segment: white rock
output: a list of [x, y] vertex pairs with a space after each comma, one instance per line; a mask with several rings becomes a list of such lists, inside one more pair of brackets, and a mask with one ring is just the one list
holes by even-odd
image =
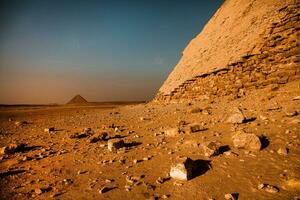
[[175, 163], [171, 166], [170, 175], [173, 178], [177, 180], [188, 180], [192, 178], [193, 162], [190, 158], [186, 157], [178, 159], [177, 159]]

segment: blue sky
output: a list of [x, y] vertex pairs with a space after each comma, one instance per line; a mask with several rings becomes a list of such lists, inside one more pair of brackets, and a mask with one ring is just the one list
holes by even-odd
[[81, 0], [0, 0], [0, 103], [64, 103], [76, 94], [80, 94], [90, 101], [148, 100], [152, 98], [180, 58], [182, 51], [189, 41], [198, 34], [206, 23], [224, 1], [218, 0], [179, 1], [173, 0], [141, 0], [137, 1], [113, 0]]

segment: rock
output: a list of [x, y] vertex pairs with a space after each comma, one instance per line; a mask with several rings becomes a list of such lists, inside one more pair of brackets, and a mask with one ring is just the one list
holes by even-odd
[[202, 109], [200, 108], [193, 108], [189, 110], [189, 113], [198, 113], [202, 112]]
[[0, 155], [3, 155], [12, 154], [18, 151], [22, 151], [26, 146], [26, 144], [22, 144], [24, 143], [18, 144], [12, 143], [7, 146], [1, 148], [0, 151]]
[[91, 129], [93, 128], [84, 128], [83, 130], [83, 134], [84, 133], [88, 135], [90, 135], [94, 133], [95, 132]]
[[124, 147], [125, 145], [124, 141], [121, 139], [110, 139], [107, 144], [108, 146], [109, 151], [117, 151], [119, 149]]
[[269, 193], [275, 193], [279, 192], [279, 189], [277, 187], [267, 184], [259, 184], [258, 187], [259, 190], [263, 190]]
[[187, 157], [183, 157], [176, 160], [174, 164], [171, 166], [170, 175], [173, 178], [177, 180], [188, 180], [192, 178], [193, 162], [193, 160]]
[[42, 194], [43, 193], [42, 189], [38, 188], [37, 188], [34, 190], [36, 194]]
[[238, 148], [242, 148], [250, 150], [260, 150], [262, 145], [261, 144], [259, 137], [254, 134], [246, 133], [241, 133], [233, 136], [233, 143], [234, 147]]
[[245, 122], [246, 119], [244, 115], [240, 109], [238, 108], [237, 107], [234, 111], [234, 112], [231, 116], [230, 115], [226, 121], [228, 123], [236, 124], [240, 124], [244, 122]]
[[106, 132], [102, 132], [102, 133], [95, 134], [89, 138], [89, 142], [91, 143], [95, 143], [99, 141], [107, 140], [108, 138], [108, 134]]
[[179, 129], [177, 128], [172, 128], [164, 131], [164, 135], [168, 137], [173, 137], [179, 135]]
[[15, 124], [17, 126], [23, 126], [28, 124], [28, 122], [26, 121], [16, 121]]
[[282, 147], [278, 149], [277, 152], [279, 155], [284, 155], [285, 157], [288, 153], [288, 149], [284, 147]]
[[236, 195], [228, 193], [229, 194], [225, 194], [224, 197], [226, 200], [237, 200], [237, 199]]
[[204, 128], [198, 124], [193, 124], [189, 126], [189, 132], [192, 133], [193, 133], [205, 130], [205, 128]]
[[105, 193], [111, 190], [113, 188], [106, 187], [102, 187], [99, 191], [100, 195], [101, 194]]
[[207, 142], [201, 145], [203, 149], [204, 155], [207, 157], [215, 156], [219, 154], [219, 152], [220, 144], [216, 142]]
[[46, 128], [45, 127], [44, 132], [50, 133], [55, 131], [55, 128], [53, 127], [49, 127], [51, 128]]
[[84, 133], [79, 133], [77, 132], [71, 135], [70, 136], [71, 139], [79, 139], [88, 137], [88, 134], [83, 132]]
[[293, 117], [298, 115], [298, 112], [294, 110], [286, 110], [285, 113], [287, 117]]
[[296, 100], [300, 100], [300, 96], [297, 96], [293, 98], [294, 102]]

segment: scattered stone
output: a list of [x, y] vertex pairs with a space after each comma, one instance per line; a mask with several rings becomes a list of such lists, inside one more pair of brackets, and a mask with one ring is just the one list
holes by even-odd
[[99, 141], [103, 141], [108, 139], [108, 134], [106, 132], [102, 132], [102, 133], [95, 134], [89, 138], [89, 142], [91, 143], [95, 143]]
[[171, 166], [170, 175], [173, 178], [177, 180], [188, 180], [192, 178], [193, 162], [193, 160], [187, 157], [185, 157], [177, 159], [175, 163]]
[[101, 194], [105, 193], [111, 190], [113, 188], [106, 187], [102, 187], [99, 191], [100, 195]]
[[192, 108], [192, 110], [191, 108], [189, 112], [192, 113], [198, 113], [202, 112], [202, 109], [200, 108]]
[[292, 99], [294, 100], [300, 100], [300, 96], [297, 96]]
[[71, 135], [70, 136], [71, 139], [79, 139], [88, 137], [88, 134], [83, 132], [84, 133], [79, 133], [77, 132]]
[[246, 119], [244, 115], [240, 109], [239, 108], [235, 108], [234, 113], [228, 118], [226, 122], [229, 123], [236, 124], [240, 124], [244, 122], [245, 122]]
[[39, 195], [43, 193], [42, 189], [38, 188], [37, 188], [33, 191], [35, 191], [35, 193]]
[[172, 128], [164, 131], [164, 135], [168, 137], [173, 137], [179, 135], [179, 129], [177, 128]]
[[161, 197], [162, 199], [166, 199], [170, 197], [170, 195], [162, 195]]
[[109, 151], [116, 151], [121, 148], [125, 147], [125, 144], [123, 140], [121, 139], [110, 139], [107, 144]]
[[235, 194], [233, 194], [227, 193], [229, 194], [225, 194], [224, 198], [227, 200], [237, 200], [237, 198]]
[[261, 142], [259, 138], [259, 137], [254, 134], [246, 133], [240, 133], [233, 136], [233, 143], [234, 147], [238, 148], [242, 148], [250, 150], [260, 150], [261, 148]]
[[22, 144], [18, 144], [12, 143], [7, 146], [1, 148], [0, 151], [0, 155], [5, 155], [12, 154], [16, 152], [24, 150], [24, 149], [26, 146], [26, 144], [20, 143]]
[[133, 163], [136, 164], [140, 162], [142, 162], [142, 160], [135, 159], [134, 158]]
[[189, 126], [189, 132], [192, 133], [199, 132], [200, 131], [207, 130], [198, 124], [193, 124]]
[[50, 133], [55, 131], [55, 128], [53, 127], [49, 127], [51, 128], [46, 128], [45, 127], [44, 132]]
[[204, 154], [206, 157], [210, 157], [218, 155], [219, 153], [220, 144], [216, 142], [207, 142], [201, 145], [203, 149]]
[[280, 147], [277, 151], [277, 153], [280, 155], [284, 155], [285, 157], [288, 153], [288, 149], [284, 147]]
[[285, 113], [287, 117], [293, 117], [298, 115], [298, 112], [294, 110], [289, 110], [285, 111]]
[[22, 126], [26, 126], [24, 125], [30, 124], [26, 121], [17, 121], [16, 120], [15, 125], [20, 127]]
[[258, 187], [259, 190], [263, 190], [269, 193], [275, 193], [279, 192], [279, 189], [277, 187], [267, 184], [259, 184]]

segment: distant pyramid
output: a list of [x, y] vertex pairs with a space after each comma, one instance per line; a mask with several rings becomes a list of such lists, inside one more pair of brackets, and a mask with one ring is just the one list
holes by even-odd
[[85, 104], [89, 102], [80, 95], [77, 95], [71, 99], [67, 104]]

